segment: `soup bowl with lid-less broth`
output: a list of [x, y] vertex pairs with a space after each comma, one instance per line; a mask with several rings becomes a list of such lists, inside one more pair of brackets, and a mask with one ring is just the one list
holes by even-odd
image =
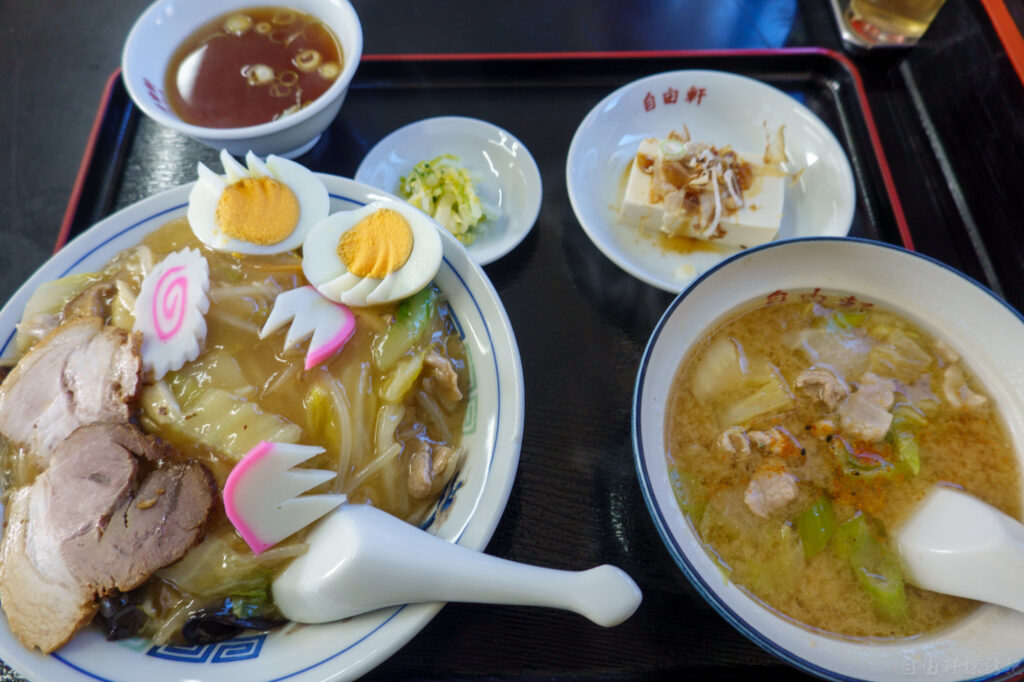
[[[242, 0], [212, 3], [201, 0], [159, 0], [148, 7], [131, 29], [122, 54], [122, 78], [132, 99], [152, 120], [214, 148], [225, 149], [239, 157], [251, 150], [258, 155], [300, 156], [311, 148], [338, 114], [361, 58], [363, 38], [359, 18], [348, 0], [293, 0], [280, 5]], [[224, 78], [239, 82], [242, 76], [260, 98], [281, 101], [280, 108], [269, 109], [263, 100], [240, 108], [238, 100], [222, 99], [225, 89], [206, 86], [201, 91], [212, 95], [198, 98], [190, 110], [181, 103], [190, 101], [192, 83], [200, 83], [193, 76], [208, 68], [220, 79], [217, 63], [228, 58], [245, 61], [244, 74], [238, 68], [221, 68]], [[183, 61], [178, 51], [200, 29], [219, 19], [224, 35], [219, 37], [216, 25], [206, 30], [213, 37], [196, 46]], [[296, 15], [318, 29], [289, 31], [286, 21]], [[307, 92], [321, 77], [327, 89], [310, 100], [299, 92], [305, 83]], [[331, 33], [337, 44], [338, 57], [312, 39], [329, 40]], [[223, 47], [241, 36], [247, 41], [244, 47]], [[282, 59], [295, 61], [288, 66], [275, 61], [276, 69], [269, 62]], [[282, 54], [262, 52], [263, 48], [280, 48]], [[216, 53], [219, 61], [202, 59]], [[330, 32], [323, 32], [318, 22]], [[235, 49], [242, 54], [228, 54]]]
[[[835, 680], [1002, 679], [1024, 664], [1024, 612], [922, 592], [900, 578], [902, 566], [886, 539], [900, 524], [931, 485], [955, 484], [1021, 518], [1024, 445], [1024, 317], [983, 286], [933, 259], [889, 245], [856, 239], [814, 238], [769, 244], [740, 253], [711, 270], [680, 294], [656, 326], [640, 364], [634, 397], [632, 430], [636, 462], [645, 500], [671, 556], [698, 591], [731, 625], [769, 652], [808, 673]], [[828, 577], [815, 597], [813, 587], [799, 586], [805, 599], [832, 604], [838, 621], [805, 623], [801, 612], [777, 592], [791, 569], [799, 583], [840, 573], [860, 594], [843, 593]], [[894, 397], [881, 408], [889, 414], [875, 434], [848, 430], [867, 427], [853, 419], [845, 404], [876, 393], [889, 372], [898, 378], [887, 384]], [[805, 363], [843, 383], [835, 396], [796, 380], [786, 353], [810, 347], [821, 353]], [[884, 338], [884, 351], [865, 355], [855, 369], [819, 341], [831, 334], [855, 347], [858, 338]], [[762, 526], [775, 529], [749, 550], [762, 562], [747, 562], [729, 542]], [[702, 477], [718, 465], [745, 457], [737, 469], [738, 490]], [[944, 442], [953, 441], [954, 465], [941, 461]], [[852, 620], [866, 602], [875, 624]], [[729, 376], [729, 357], [742, 359], [742, 375]], [[891, 482], [909, 485], [905, 500], [897, 500]], [[782, 328], [775, 351], [763, 330]], [[913, 623], [931, 607], [937, 615], [921, 627]], [[729, 509], [748, 514], [730, 527]], [[821, 472], [809, 463], [816, 452], [824, 456]], [[706, 446], [699, 432], [710, 423], [712, 439]], [[830, 527], [814, 548], [815, 528]], [[710, 412], [722, 395], [726, 412]], [[804, 331], [796, 321], [808, 315], [812, 321]], [[761, 326], [752, 331], [741, 327], [747, 319]], [[829, 415], [814, 418], [812, 404]], [[915, 445], [905, 449], [900, 434]], [[824, 498], [829, 522], [819, 507]], [[743, 394], [749, 384], [757, 397]]]

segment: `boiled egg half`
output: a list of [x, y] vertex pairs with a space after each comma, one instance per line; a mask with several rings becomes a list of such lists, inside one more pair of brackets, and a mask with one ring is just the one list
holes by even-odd
[[246, 158], [247, 167], [242, 165], [225, 149], [219, 153], [225, 175], [219, 175], [202, 164], [198, 163], [198, 180], [190, 193], [187, 217], [196, 237], [211, 248], [222, 251], [258, 255], [274, 254], [296, 249], [301, 246], [314, 225], [328, 216], [330, 206], [328, 193], [322, 182], [310, 171], [298, 163], [271, 154], [265, 163], [250, 151]]
[[355, 306], [377, 305], [406, 298], [426, 286], [436, 275], [442, 259], [442, 244], [438, 226], [422, 212], [406, 204], [374, 202], [356, 210], [334, 213], [316, 225], [304, 241], [302, 267], [307, 280], [325, 297], [338, 303]]

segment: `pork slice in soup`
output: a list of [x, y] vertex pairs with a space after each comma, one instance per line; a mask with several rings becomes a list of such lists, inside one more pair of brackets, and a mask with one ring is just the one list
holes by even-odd
[[909, 637], [948, 625], [970, 612], [977, 603], [918, 589], [905, 580], [887, 536], [935, 484], [958, 486], [1016, 517], [1022, 516], [1018, 463], [994, 405], [953, 348], [898, 314], [854, 297], [791, 291], [786, 302], [755, 302], [726, 316], [684, 359], [674, 380], [667, 419], [668, 465], [678, 501], [706, 548], [734, 582], [773, 609], [810, 628], [852, 637], [887, 638]]

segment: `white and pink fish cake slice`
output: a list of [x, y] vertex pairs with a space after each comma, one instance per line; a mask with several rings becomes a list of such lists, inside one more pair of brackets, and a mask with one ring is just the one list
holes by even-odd
[[175, 371], [198, 356], [207, 331], [204, 315], [209, 310], [209, 265], [198, 250], [186, 248], [165, 257], [143, 280], [135, 305], [133, 331], [142, 333], [141, 352], [144, 370], [153, 372], [154, 380], [159, 380], [169, 371]]
[[335, 477], [335, 472], [317, 469], [293, 468], [325, 450], [321, 447], [265, 441], [261, 441], [235, 465], [224, 484], [223, 499], [226, 513], [233, 525], [255, 554], [259, 554], [308, 525], [346, 501], [345, 494], [321, 494], [300, 496], [305, 492]]
[[304, 368], [308, 370], [323, 362], [343, 347], [355, 331], [355, 315], [346, 306], [327, 299], [312, 286], [307, 285], [279, 294], [264, 326], [259, 335], [261, 340], [292, 320], [283, 348], [289, 349], [311, 334], [312, 338], [305, 360]]

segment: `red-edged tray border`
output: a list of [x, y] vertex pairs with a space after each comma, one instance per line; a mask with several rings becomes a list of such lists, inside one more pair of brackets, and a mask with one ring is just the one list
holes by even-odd
[[[859, 70], [851, 60], [841, 53], [827, 48], [807, 47], [800, 48], [721, 50], [598, 51], [568, 52], [442, 53], [408, 53], [364, 54], [362, 60], [368, 62], [423, 61], [464, 61], [561, 60], [679, 58], [731, 56], [768, 57], [782, 55], [813, 55], [824, 56], [839, 62], [852, 76], [857, 98], [864, 115], [871, 143], [904, 247], [913, 251], [913, 241], [880, 138]], [[58, 236], [54, 251], [58, 251], [67, 241], [82, 192], [84, 183], [95, 152], [100, 128], [107, 113], [112, 91], [122, 71], [118, 68], [111, 75], [106, 84], [83, 155]], [[1000, 0], [982, 0], [986, 5], [1000, 3]], [[1020, 52], [1024, 61], [1024, 43]]]
[[1002, 0], [980, 0], [985, 9], [1002, 44], [1023, 86], [1024, 84], [1024, 38], [1019, 27]]
[[117, 68], [109, 77], [104, 88], [79, 167], [76, 177], [63, 218], [54, 249], [54, 253], [60, 250], [67, 242], [83, 189], [84, 184], [95, 153], [99, 133], [108, 111], [112, 92], [121, 74], [121, 69]]

